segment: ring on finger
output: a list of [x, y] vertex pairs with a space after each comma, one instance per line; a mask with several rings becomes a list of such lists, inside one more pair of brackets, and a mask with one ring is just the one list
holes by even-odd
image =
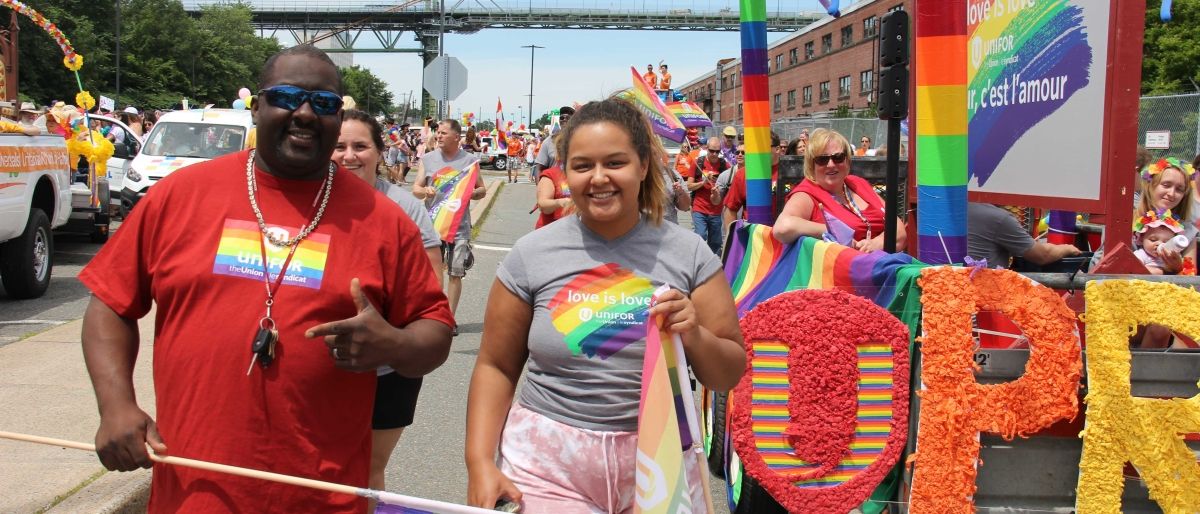
[[335, 346], [332, 350], [332, 354], [335, 360], [341, 360], [340, 351], [339, 353], [340, 348]]

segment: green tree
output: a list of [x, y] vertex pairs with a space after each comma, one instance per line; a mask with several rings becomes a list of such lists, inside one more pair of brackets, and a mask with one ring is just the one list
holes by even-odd
[[[70, 41], [76, 52], [84, 56], [85, 62], [79, 73], [82, 84], [98, 99], [101, 94], [112, 96], [111, 79], [115, 63], [113, 59], [115, 4], [111, 2], [96, 3], [79, 0], [48, 0], [34, 5], [47, 19], [54, 23]], [[16, 15], [19, 21], [19, 69], [18, 88], [21, 95], [41, 104], [57, 99], [72, 103], [78, 90], [75, 74], [62, 65], [63, 53], [53, 38], [25, 16]]]
[[190, 63], [180, 63], [190, 65], [192, 73], [188, 83], [193, 87], [190, 96], [221, 107], [228, 107], [237, 97], [237, 91], [243, 87], [254, 90], [263, 65], [268, 57], [281, 49], [277, 40], [257, 37], [251, 22], [252, 18], [251, 7], [247, 4], [238, 3], [205, 6], [195, 24], [199, 37]]
[[533, 123], [533, 127], [538, 128], [542, 128], [551, 124], [550, 117], [550, 113], [544, 114]]
[[489, 131], [494, 129], [495, 125], [494, 121], [490, 120], [484, 120], [474, 123], [478, 130], [483, 131]]
[[1147, 2], [1142, 77], [1142, 94], [1158, 94], [1197, 91], [1200, 87], [1200, 42], [1195, 36], [1193, 31], [1200, 22], [1200, 2], [1190, 1], [1177, 1], [1173, 3], [1173, 20], [1164, 24], [1160, 19], [1161, 0], [1151, 0]]
[[368, 69], [355, 65], [353, 66], [340, 68], [345, 88], [345, 94], [354, 98], [359, 109], [372, 114], [393, 112], [394, 108], [392, 104], [394, 95], [388, 90], [388, 84], [375, 75]]

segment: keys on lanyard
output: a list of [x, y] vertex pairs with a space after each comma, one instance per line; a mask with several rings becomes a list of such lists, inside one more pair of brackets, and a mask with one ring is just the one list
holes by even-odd
[[269, 317], [265, 317], [260, 320], [260, 327], [256, 332], [251, 344], [252, 359], [249, 367], [247, 371], [247, 377], [251, 374], [256, 361], [264, 370], [274, 361], [275, 355], [275, 348], [279, 338], [279, 334], [275, 327], [274, 321]]

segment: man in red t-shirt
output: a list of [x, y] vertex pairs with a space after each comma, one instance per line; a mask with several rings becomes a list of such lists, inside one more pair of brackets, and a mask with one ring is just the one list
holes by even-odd
[[719, 174], [728, 167], [720, 153], [721, 143], [717, 137], [710, 137], [707, 143], [707, 153], [697, 163], [694, 173], [687, 178], [687, 187], [692, 195], [692, 208], [693, 230], [705, 240], [714, 253], [719, 255], [723, 237], [723, 231], [721, 223], [721, 201], [720, 194], [716, 187], [716, 181]]
[[[146, 444], [156, 452], [362, 487], [367, 485], [376, 368], [387, 365], [404, 376], [419, 377], [438, 367], [447, 357], [453, 318], [421, 245], [417, 228], [398, 206], [329, 160], [341, 126], [341, 81], [332, 60], [311, 46], [296, 46], [278, 53], [265, 63], [259, 97], [252, 107], [257, 128], [258, 151], [244, 151], [182, 169], [156, 184], [79, 278], [94, 293], [84, 317], [82, 344], [102, 418], [95, 440], [101, 462], [109, 469], [122, 471], [151, 466]], [[366, 501], [347, 495], [155, 463], [149, 512], [363, 512]], [[139, 341], [136, 320], [145, 315], [156, 306], [153, 366], [157, 421], [138, 407], [131, 378]], [[254, 342], [266, 342], [255, 353]]]
[[[739, 148], [738, 165], [730, 182], [728, 193], [724, 194], [723, 204], [722, 223], [726, 227], [737, 218], [746, 219], [746, 214], [744, 208], [746, 203], [747, 191], [744, 161], [744, 150]], [[781, 145], [781, 140], [775, 133], [771, 131], [771, 143], [772, 147], [771, 154], [772, 161], [771, 176], [771, 191], [773, 196], [778, 180], [778, 171], [780, 159], [786, 149], [786, 145]]]

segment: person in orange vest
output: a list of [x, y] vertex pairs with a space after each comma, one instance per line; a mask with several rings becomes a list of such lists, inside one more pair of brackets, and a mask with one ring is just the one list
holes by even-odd
[[646, 71], [642, 78], [651, 88], [656, 88], [658, 83], [657, 80], [658, 78], [654, 71], [652, 64], [648, 64]]
[[662, 90], [670, 90], [672, 77], [668, 70], [668, 65], [664, 64], [660, 64], [660, 78], [658, 84], [657, 89]]
[[523, 146], [521, 138], [515, 134], [510, 134], [507, 144], [507, 170], [510, 184], [517, 182], [517, 168], [520, 166]]

